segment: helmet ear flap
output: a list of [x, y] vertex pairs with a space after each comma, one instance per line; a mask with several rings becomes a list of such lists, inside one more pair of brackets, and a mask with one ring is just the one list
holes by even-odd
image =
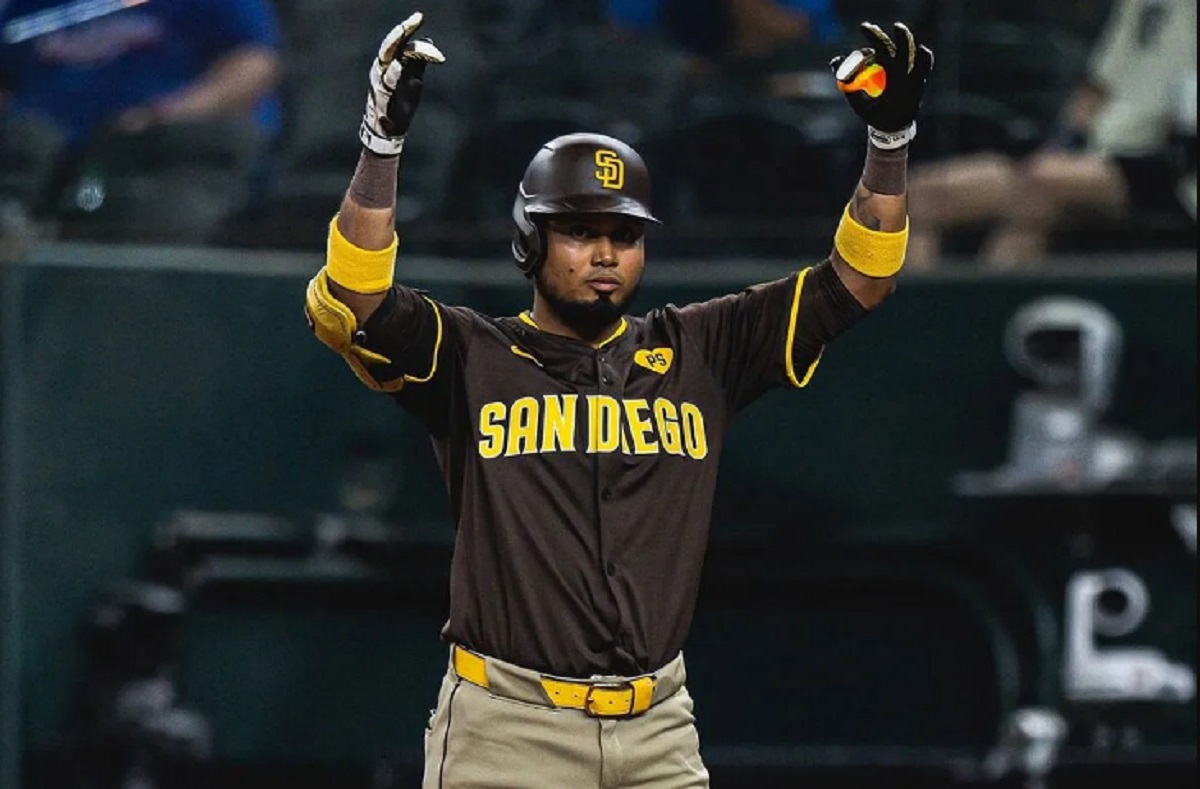
[[513, 210], [513, 218], [515, 227], [512, 248], [514, 260], [519, 270], [527, 277], [531, 277], [542, 261], [545, 247], [540, 228], [529, 216], [526, 210], [526, 200], [523, 194], [518, 193]]

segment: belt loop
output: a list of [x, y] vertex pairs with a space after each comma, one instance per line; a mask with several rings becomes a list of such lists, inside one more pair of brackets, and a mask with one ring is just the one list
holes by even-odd
[[643, 713], [651, 707], [653, 700], [654, 693], [657, 682], [654, 677], [643, 677], [633, 680], [631, 683], [633, 694], [631, 714], [635, 715]]
[[453, 660], [453, 665], [455, 672], [460, 678], [485, 689], [489, 687], [486, 660], [481, 656], [475, 654], [456, 644], [452, 646]]

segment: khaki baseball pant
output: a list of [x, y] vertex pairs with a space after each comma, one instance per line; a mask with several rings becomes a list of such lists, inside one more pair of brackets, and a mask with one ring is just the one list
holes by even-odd
[[[489, 657], [477, 659], [486, 664], [486, 680], [472, 672], [474, 683], [456, 671], [453, 650], [450, 667], [441, 685], [437, 704], [425, 734], [425, 765], [422, 789], [617, 789], [630, 786], [642, 789], [708, 789], [709, 777], [700, 755], [692, 701], [684, 684], [686, 675], [681, 655], [657, 672], [650, 709], [630, 717], [601, 717], [579, 709], [556, 707], [547, 693], [543, 675]], [[622, 678], [600, 678], [603, 683], [621, 682]]]

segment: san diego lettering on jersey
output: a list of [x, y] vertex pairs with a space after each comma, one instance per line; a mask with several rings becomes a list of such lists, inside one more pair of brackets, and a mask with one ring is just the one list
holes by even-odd
[[703, 413], [691, 402], [675, 403], [665, 398], [650, 400], [639, 398], [619, 399], [608, 395], [548, 394], [540, 397], [523, 397], [509, 403], [494, 400], [480, 407], [478, 453], [485, 460], [522, 455], [576, 452], [591, 454], [659, 455], [665, 454], [701, 460], [708, 456], [708, 444]]

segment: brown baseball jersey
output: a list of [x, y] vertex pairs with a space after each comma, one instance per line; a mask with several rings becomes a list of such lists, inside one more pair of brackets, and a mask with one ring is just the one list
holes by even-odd
[[395, 286], [364, 328], [366, 346], [384, 353], [393, 363], [374, 370], [381, 381], [405, 376], [407, 383], [393, 396], [428, 428], [448, 491], [457, 528], [445, 638], [473, 650], [540, 671], [573, 678], [602, 674], [634, 675], [657, 670], [680, 652], [692, 618], [707, 540], [720, 453], [732, 416], [773, 386], [803, 386], [815, 368], [825, 343], [852, 321], [830, 318], [834, 313], [856, 317], [863, 313], [827, 261], [800, 273], [710, 301], [625, 318], [609, 338], [597, 345], [540, 331], [529, 314], [495, 319], [463, 307], [443, 305], [407, 287]]

